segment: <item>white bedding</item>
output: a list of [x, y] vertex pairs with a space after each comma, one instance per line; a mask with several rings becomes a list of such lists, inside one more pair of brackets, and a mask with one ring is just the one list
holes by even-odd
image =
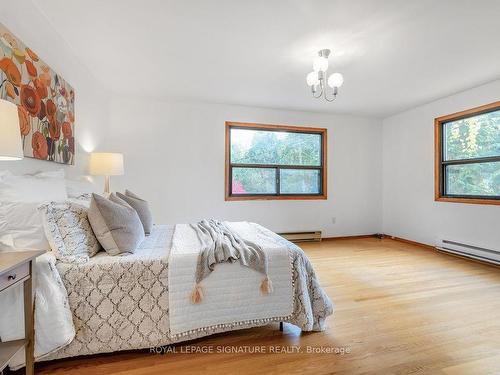
[[286, 320], [291, 315], [293, 307], [291, 261], [288, 247], [262, 232], [256, 224], [246, 222], [224, 223], [243, 238], [262, 245], [268, 256], [269, 266], [268, 274], [273, 283], [274, 293], [267, 295], [262, 295], [259, 287], [262, 280], [262, 274], [242, 265], [238, 262], [217, 264], [214, 271], [202, 283], [205, 298], [198, 304], [193, 304], [189, 297], [195, 284], [195, 272], [201, 245], [195, 230], [189, 225], [177, 224], [175, 232], [169, 262], [169, 286], [170, 330], [172, 335], [178, 336], [183, 333], [201, 328], [243, 321], [279, 318]]

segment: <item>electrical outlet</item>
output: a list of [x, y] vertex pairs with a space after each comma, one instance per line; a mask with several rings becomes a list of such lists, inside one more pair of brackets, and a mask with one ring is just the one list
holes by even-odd
[[336, 224], [336, 217], [331, 217], [331, 220], [332, 224]]

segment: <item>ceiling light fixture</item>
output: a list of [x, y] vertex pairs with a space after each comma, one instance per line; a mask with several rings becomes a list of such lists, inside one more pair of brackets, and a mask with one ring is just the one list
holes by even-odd
[[[323, 49], [318, 52], [318, 57], [313, 60], [313, 71], [306, 76], [307, 85], [311, 87], [312, 94], [314, 98], [320, 98], [323, 96], [326, 101], [331, 102], [335, 100], [338, 94], [338, 90], [343, 84], [344, 80], [342, 74], [338, 73], [334, 73], [329, 76], [327, 81], [325, 84], [325, 79], [327, 75], [328, 65], [328, 58], [331, 52], [329, 49]], [[332, 95], [330, 97], [327, 92], [327, 85], [333, 89]]]

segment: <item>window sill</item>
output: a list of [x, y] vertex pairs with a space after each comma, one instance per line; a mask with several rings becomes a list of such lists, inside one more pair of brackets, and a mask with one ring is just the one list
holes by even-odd
[[437, 197], [436, 196], [435, 201], [440, 202], [459, 203], [470, 204], [491, 205], [500, 205], [500, 200], [496, 199], [471, 198], [465, 198], [443, 197]]
[[274, 195], [269, 195], [247, 196], [226, 196], [224, 201], [239, 201], [262, 200], [326, 200], [328, 195], [324, 194], [322, 195], [282, 195], [278, 196]]

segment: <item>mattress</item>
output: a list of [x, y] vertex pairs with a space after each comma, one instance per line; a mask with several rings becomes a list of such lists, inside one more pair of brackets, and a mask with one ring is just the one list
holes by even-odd
[[[150, 236], [146, 238], [134, 254], [119, 256], [110, 256], [102, 251], [83, 264], [59, 263], [55, 264], [67, 291], [76, 333], [74, 340], [68, 345], [42, 359], [46, 360], [83, 355], [156, 347], [194, 339], [216, 333], [265, 325], [267, 322], [241, 322], [234, 326], [212, 327], [206, 330], [194, 332], [180, 338], [170, 334], [169, 323], [168, 270], [168, 258], [175, 226], [171, 225], [155, 226]], [[277, 235], [269, 231], [269, 234], [275, 236], [291, 250], [292, 258], [293, 298], [293, 313], [288, 321], [306, 331], [320, 331], [325, 329], [325, 318], [333, 312], [333, 304], [323, 291], [308, 259], [300, 248]]]

